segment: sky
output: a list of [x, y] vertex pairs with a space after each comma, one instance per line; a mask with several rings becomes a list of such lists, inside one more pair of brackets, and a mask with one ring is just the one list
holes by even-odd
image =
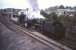
[[[71, 6], [76, 6], [76, 0], [37, 0], [37, 2], [39, 9], [43, 9], [53, 6], [58, 6], [56, 5], [60, 6], [58, 5]], [[30, 7], [31, 3], [30, 5], [28, 0], [0, 0], [0, 8], [18, 8], [27, 9], [25, 8]]]

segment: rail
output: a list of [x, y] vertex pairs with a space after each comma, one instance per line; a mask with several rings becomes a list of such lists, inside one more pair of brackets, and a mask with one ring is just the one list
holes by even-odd
[[[48, 46], [49, 47], [51, 47], [55, 49], [56, 50], [73, 50], [68, 47], [59, 43], [55, 41], [50, 38], [48, 38], [40, 33], [38, 32], [32, 32], [25, 28], [23, 28], [17, 25], [13, 24], [11, 25], [6, 25], [7, 27], [13, 31], [19, 31], [24, 32], [24, 36], [26, 34], [31, 37], [44, 44]], [[2, 22], [2, 24], [3, 24], [3, 23]], [[4, 23], [4, 25], [5, 25], [5, 24]]]

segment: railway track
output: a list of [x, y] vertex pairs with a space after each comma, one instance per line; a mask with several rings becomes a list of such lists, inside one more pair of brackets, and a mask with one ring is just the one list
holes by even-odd
[[46, 46], [54, 48], [56, 50], [73, 50], [68, 47], [57, 42], [53, 40], [48, 38], [40, 33], [35, 31], [31, 31], [25, 28], [23, 28], [15, 24], [10, 24], [10, 26], [7, 22], [6, 26], [4, 23], [0, 23], [3, 24], [9, 29], [16, 32], [17, 31], [23, 32], [25, 36], [27, 34], [29, 36], [35, 39], [41, 43], [46, 45]]

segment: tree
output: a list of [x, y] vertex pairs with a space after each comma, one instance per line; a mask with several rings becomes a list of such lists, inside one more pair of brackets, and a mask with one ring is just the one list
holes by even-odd
[[76, 10], [76, 6], [72, 7]]
[[40, 13], [42, 15], [46, 18], [48, 18], [48, 14], [43, 10], [41, 10]]
[[64, 9], [65, 8], [62, 4], [61, 6], [60, 4], [59, 9]]
[[53, 20], [57, 20], [57, 14], [53, 12], [51, 15], [53, 19]]
[[64, 16], [62, 15], [58, 17], [58, 19], [63, 25], [64, 26], [67, 28], [68, 27], [69, 27], [73, 19], [73, 18], [69, 16]]

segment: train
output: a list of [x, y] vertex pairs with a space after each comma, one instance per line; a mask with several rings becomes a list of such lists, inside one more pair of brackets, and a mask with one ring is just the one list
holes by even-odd
[[[29, 19], [29, 20], [26, 20], [25, 25], [26, 28], [32, 28], [37, 31], [43, 34], [43, 35], [46, 35], [47, 37], [55, 39], [55, 40], [59, 40], [65, 37], [65, 27], [60, 23], [51, 22], [43, 19]], [[18, 23], [18, 16], [17, 15], [13, 15], [13, 17], [11, 17], [11, 20], [15, 23], [17, 24]], [[30, 23], [29, 26], [27, 25], [27, 23]], [[27, 26], [28, 26], [28, 27]]]

